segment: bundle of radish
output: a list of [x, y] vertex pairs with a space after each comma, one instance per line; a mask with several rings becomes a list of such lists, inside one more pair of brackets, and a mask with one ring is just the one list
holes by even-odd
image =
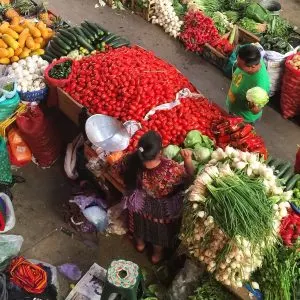
[[53, 59], [55, 59], [66, 56], [75, 50], [79, 50], [78, 54], [85, 55], [92, 53], [96, 50], [104, 52], [108, 47], [114, 48], [118, 48], [123, 46], [127, 46], [130, 44], [128, 40], [109, 32], [96, 23], [85, 21], [80, 26], [67, 28], [59, 30], [59, 32], [51, 41], [46, 49], [46, 54], [42, 57], [51, 63]]
[[241, 287], [245, 281], [249, 280], [251, 273], [262, 264], [263, 256], [266, 251], [273, 248], [276, 242], [276, 237], [279, 233], [281, 219], [287, 215], [290, 206], [288, 202], [291, 198], [291, 192], [283, 192], [283, 187], [277, 182], [277, 178], [274, 174], [273, 169], [261, 162], [258, 154], [243, 152], [227, 146], [225, 151], [219, 148], [211, 154], [211, 159], [203, 170], [197, 177], [187, 192], [187, 200], [184, 211], [181, 233], [180, 237], [184, 245], [189, 249], [189, 253], [197, 259], [207, 264], [207, 270], [215, 275], [216, 279], [227, 285]]

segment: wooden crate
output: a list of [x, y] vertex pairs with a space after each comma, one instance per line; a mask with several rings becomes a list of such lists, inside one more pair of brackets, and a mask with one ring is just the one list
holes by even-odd
[[146, 21], [150, 21], [152, 16], [153, 16], [154, 9], [154, 5], [152, 2], [150, 5], [149, 0], [147, 6], [148, 7], [140, 7], [140, 6], [137, 1], [138, 0], [131, 0], [131, 10], [135, 12], [135, 14], [139, 15], [140, 16], [146, 20]]
[[[203, 57], [212, 64], [216, 66], [220, 69], [223, 70], [223, 69], [227, 63], [229, 58], [225, 56], [220, 52], [208, 44], [205, 44], [204, 47], [202, 54]], [[249, 43], [255, 43], [260, 41], [259, 37], [258, 37], [244, 29], [240, 27], [238, 27], [238, 44], [241, 45]]]
[[66, 93], [60, 88], [58, 88], [58, 106], [61, 111], [71, 120], [77, 125], [79, 125], [79, 120], [78, 118], [83, 106], [74, 100], [70, 95]]

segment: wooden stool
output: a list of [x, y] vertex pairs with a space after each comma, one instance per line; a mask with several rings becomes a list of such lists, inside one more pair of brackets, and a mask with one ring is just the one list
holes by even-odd
[[140, 269], [137, 264], [130, 261], [120, 260], [114, 260], [110, 265], [107, 271], [106, 280], [102, 293], [101, 300], [108, 300], [111, 294], [115, 293], [122, 296], [125, 300], [137, 300], [141, 298], [143, 294], [144, 290], [144, 284], [142, 275]]

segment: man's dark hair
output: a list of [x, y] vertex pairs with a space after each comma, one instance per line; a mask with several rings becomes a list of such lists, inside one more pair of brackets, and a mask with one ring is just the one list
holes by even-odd
[[251, 67], [259, 64], [261, 59], [261, 55], [259, 50], [256, 46], [252, 45], [245, 45], [239, 49], [238, 54], [239, 58], [243, 60], [248, 67]]

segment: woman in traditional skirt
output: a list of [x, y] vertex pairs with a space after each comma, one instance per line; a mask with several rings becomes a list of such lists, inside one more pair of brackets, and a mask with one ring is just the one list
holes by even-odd
[[127, 192], [125, 197], [129, 214], [129, 229], [135, 238], [137, 250], [141, 252], [145, 249], [145, 242], [151, 243], [153, 247], [152, 263], [157, 264], [163, 257], [163, 252], [164, 248], [171, 248], [175, 246], [180, 226], [181, 215], [182, 211], [184, 184], [186, 180], [194, 174], [194, 168], [192, 162], [192, 153], [188, 150], [182, 150], [181, 154], [184, 160], [183, 166], [171, 160], [161, 157], [162, 144], [162, 140], [160, 135], [154, 131], [149, 131], [141, 137], [138, 143], [138, 149], [133, 153], [125, 157], [122, 163], [121, 174], [127, 189]]

